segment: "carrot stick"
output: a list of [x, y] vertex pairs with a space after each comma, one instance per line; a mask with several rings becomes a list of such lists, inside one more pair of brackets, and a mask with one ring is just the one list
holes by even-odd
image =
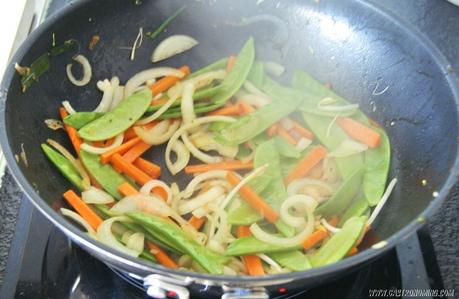
[[[254, 276], [264, 275], [265, 274], [264, 269], [263, 269], [261, 260], [258, 256], [254, 255], [245, 255], [247, 256], [243, 256], [244, 263], [247, 271], [249, 275]], [[239, 226], [237, 229], [237, 237], [240, 238], [252, 236], [248, 226]]]
[[311, 140], [314, 139], [314, 134], [310, 131], [302, 126], [302, 125], [295, 121], [292, 121], [293, 126], [293, 130], [303, 137]]
[[328, 222], [330, 225], [335, 227], [337, 226], [339, 222], [339, 218], [337, 216], [333, 216]]
[[[243, 198], [262, 216], [272, 223], [276, 223], [279, 218], [278, 213], [262, 198], [249, 187], [245, 184], [239, 191]], [[228, 172], [226, 176], [227, 180], [229, 181], [231, 185], [235, 186], [240, 183], [241, 180], [232, 172]]]
[[83, 218], [95, 229], [99, 228], [98, 227], [103, 221], [73, 190], [67, 190], [63, 195], [63, 196], [66, 200], [75, 210]]
[[141, 141], [137, 143], [132, 147], [122, 156], [124, 160], [129, 163], [133, 163], [135, 160], [141, 156], [153, 146], [142, 141]]
[[130, 183], [126, 182], [126, 183], [121, 184], [118, 188], [119, 193], [123, 195], [124, 197], [138, 194], [140, 192], [134, 188]]
[[111, 158], [111, 162], [115, 169], [118, 169], [123, 173], [130, 177], [135, 181], [141, 185], [143, 185], [152, 179], [148, 176], [148, 175], [132, 164], [127, 162], [123, 158], [120, 154], [116, 153]]
[[199, 217], [192, 216], [188, 221], [188, 223], [192, 225], [196, 230], [199, 230], [205, 222], [206, 221], [206, 217], [202, 217], [198, 218]]
[[[82, 142], [81, 138], [78, 135], [78, 133], [76, 129], [64, 123], [64, 127], [75, 150], [78, 155], [79, 155], [80, 149]], [[68, 114], [65, 108], [61, 107], [59, 110], [59, 114], [60, 114], [62, 120], [64, 120], [64, 118], [68, 116]]]
[[132, 127], [128, 129], [127, 129], [124, 134], [124, 140], [127, 141], [128, 141], [138, 136], [137, 135], [135, 132], [133, 127]]
[[289, 143], [296, 146], [297, 142], [290, 134], [290, 133], [281, 126], [278, 126], [277, 130], [277, 134], [284, 139]]
[[229, 56], [226, 68], [226, 72], [230, 72], [234, 66], [236, 62], [236, 57], [234, 56]]
[[193, 165], [185, 167], [185, 173], [189, 174], [207, 172], [207, 171], [216, 170], [240, 170], [253, 169], [253, 162], [243, 163], [245, 162], [239, 161], [227, 161], [225, 162], [209, 164], [205, 164]]
[[101, 155], [100, 158], [101, 163], [106, 164], [110, 161], [111, 157], [115, 154], [120, 154], [122, 155], [139, 142], [142, 140], [138, 137], [136, 137], [124, 143], [120, 146], [116, 148]]
[[350, 118], [337, 118], [337, 122], [342, 129], [346, 132], [348, 136], [354, 139], [367, 145], [372, 148], [375, 148], [379, 146], [381, 142], [381, 137], [379, 133]]
[[303, 241], [303, 248], [307, 250], [310, 249], [322, 241], [328, 236], [328, 232], [326, 230], [322, 229], [318, 229], [309, 236]]
[[156, 179], [161, 176], [161, 168], [157, 165], [146, 160], [142, 158], [137, 158], [134, 162], [133, 164], [148, 175], [153, 179]]
[[151, 102], [151, 106], [161, 106], [165, 104], [168, 100], [169, 99], [163, 98], [159, 98], [161, 99], [154, 100]]
[[273, 137], [275, 135], [276, 135], [278, 127], [278, 126], [279, 125], [275, 124], [273, 125], [267, 129], [267, 132], [268, 136]]
[[327, 154], [326, 148], [321, 145], [317, 145], [309, 152], [285, 178], [284, 180], [287, 185], [295, 179], [303, 177], [323, 159], [324, 159]]
[[248, 104], [244, 102], [240, 101], [236, 104], [240, 106], [240, 114], [242, 115], [246, 115], [251, 113], [255, 111], [255, 108]]
[[154, 244], [148, 241], [146, 242], [147, 246], [152, 254], [153, 254], [158, 262], [162, 265], [169, 268], [176, 269], [180, 267], [173, 261], [173, 259], [168, 256], [166, 252], [164, 252], [161, 248]]
[[[173, 76], [167, 76], [163, 78], [154, 83], [150, 88], [154, 96], [162, 92], [166, 91], [174, 85], [179, 81], [181, 80], [181, 78]], [[190, 72], [190, 68], [189, 67], [185, 65], [178, 69], [186, 76], [191, 73]]]
[[208, 113], [209, 116], [231, 116], [240, 115], [241, 113], [241, 109], [240, 105], [230, 105]]
[[349, 252], [348, 252], [346, 256], [349, 257], [354, 255], [358, 253], [358, 248], [354, 246], [354, 247], [351, 248]]

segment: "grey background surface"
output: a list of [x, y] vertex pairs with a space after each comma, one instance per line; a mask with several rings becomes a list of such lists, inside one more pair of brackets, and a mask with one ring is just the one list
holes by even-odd
[[[454, 71], [459, 71], [459, 8], [452, 5], [443, 0], [383, 0], [375, 2], [415, 25], [418, 29], [429, 37], [439, 48], [449, 60]], [[459, 223], [458, 219], [459, 213], [459, 184], [455, 185], [454, 191], [443, 206], [429, 224], [437, 256], [446, 288], [455, 289], [458, 294], [459, 280]], [[21, 192], [8, 170], [4, 178], [4, 183], [0, 190], [0, 286], [2, 281], [11, 240], [15, 231], [16, 224], [15, 220], [20, 206]], [[48, 8], [51, 13], [69, 0], [53, 0]]]

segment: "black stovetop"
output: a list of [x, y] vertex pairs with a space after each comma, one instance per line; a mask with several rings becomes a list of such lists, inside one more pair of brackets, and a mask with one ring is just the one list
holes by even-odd
[[[148, 298], [142, 288], [137, 285], [126, 281], [127, 277], [119, 274], [71, 243], [69, 239], [37, 211], [26, 198], [23, 198], [19, 215], [17, 231], [11, 249], [4, 284], [0, 293], [0, 298], [114, 298]], [[272, 298], [336, 298], [351, 299], [368, 298], [371, 290], [418, 289], [424, 290], [435, 289], [444, 289], [428, 230], [423, 228], [418, 234], [406, 240], [396, 248], [373, 262], [335, 281], [311, 289], [294, 292], [280, 288], [277, 294], [272, 294]]]

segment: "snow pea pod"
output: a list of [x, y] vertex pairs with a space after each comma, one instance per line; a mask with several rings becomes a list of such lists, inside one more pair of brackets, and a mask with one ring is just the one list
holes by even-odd
[[358, 195], [349, 207], [341, 218], [339, 224], [337, 226], [342, 227], [347, 220], [353, 217], [358, 217], [364, 215], [365, 213], [369, 208], [369, 206], [365, 196], [361, 195]]
[[313, 268], [307, 257], [300, 251], [296, 250], [297, 251], [291, 251], [272, 253], [268, 255], [270, 257], [282, 266], [289, 269], [293, 271], [302, 271], [307, 270]]
[[66, 178], [75, 186], [78, 190], [83, 191], [82, 180], [79, 173], [72, 164], [71, 162], [58, 152], [46, 144], [41, 144], [42, 149], [45, 154], [52, 163], [61, 173]]
[[346, 222], [341, 230], [333, 235], [320, 249], [309, 257], [309, 259], [313, 267], [318, 267], [326, 265], [331, 264], [340, 260], [345, 256], [354, 245], [365, 228], [365, 224], [367, 219], [366, 217], [353, 217]]
[[89, 123], [99, 118], [104, 115], [104, 113], [94, 112], [80, 112], [72, 114], [71, 114], [65, 118], [64, 119], [64, 123], [73, 127], [76, 129], [79, 129], [83, 127]]
[[227, 64], [228, 60], [228, 58], [223, 58], [208, 65], [190, 74], [187, 78], [189, 79], [194, 78], [205, 73], [225, 68]]
[[269, 244], [261, 241], [252, 236], [249, 237], [239, 238], [232, 242], [227, 248], [225, 254], [228, 256], [237, 256], [254, 254], [263, 253], [274, 253], [288, 251], [297, 250], [301, 248], [301, 246], [289, 246], [291, 247], [282, 246], [282, 244], [276, 245]]
[[315, 210], [315, 214], [325, 216], [323, 217], [340, 216], [344, 212], [361, 188], [363, 174], [365, 169], [362, 167], [354, 172], [348, 179], [344, 181], [338, 189], [329, 200], [322, 204]]
[[381, 143], [379, 147], [374, 149], [369, 149], [365, 154], [365, 173], [363, 179], [363, 190], [369, 205], [372, 206], [376, 206], [384, 193], [389, 171], [391, 156], [390, 141], [385, 131], [379, 128], [373, 127], [372, 129], [378, 131], [381, 137]]
[[79, 134], [83, 139], [91, 141], [97, 141], [106, 140], [115, 136], [123, 132], [133, 125], [136, 121], [140, 119], [150, 105], [152, 98], [151, 90], [146, 89], [141, 91], [140, 91], [125, 99], [116, 107], [111, 111], [106, 113], [101, 117], [91, 122], [79, 130]]
[[275, 81], [266, 75], [263, 81], [262, 91], [266, 93], [269, 96], [274, 99], [286, 101], [293, 98], [300, 98], [304, 99], [307, 94], [303, 91], [290, 87], [285, 86]]
[[284, 139], [278, 136], [274, 136], [274, 140], [280, 155], [287, 158], [292, 158], [296, 159], [301, 157], [301, 151], [300, 151], [293, 146]]
[[244, 201], [242, 201], [240, 206], [236, 209], [228, 212], [228, 223], [234, 225], [238, 225], [247, 226], [257, 222], [263, 219], [263, 217], [252, 208], [249, 204]]
[[208, 249], [200, 245], [182, 230], [178, 227], [165, 221], [158, 217], [141, 213], [128, 213], [126, 215], [144, 227], [146, 227], [157, 235], [161, 235], [165, 237], [184, 253], [191, 257], [208, 272], [214, 274], [223, 274], [223, 264], [220, 260], [216, 259], [217, 254], [213, 253]]
[[251, 69], [247, 79], [249, 81], [257, 87], [259, 88], [263, 85], [264, 77], [265, 79], [264, 65], [263, 63], [259, 61], [255, 61]]
[[99, 156], [94, 154], [89, 153], [81, 149], [80, 153], [80, 157], [83, 164], [91, 176], [110, 194], [117, 199], [121, 199], [122, 197], [118, 191], [118, 187], [122, 184], [128, 182], [124, 177], [116, 171], [108, 164], [104, 165], [105, 164], [100, 163]]

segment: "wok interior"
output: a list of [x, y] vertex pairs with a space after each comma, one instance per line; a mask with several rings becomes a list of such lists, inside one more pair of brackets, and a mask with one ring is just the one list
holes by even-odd
[[[279, 62], [287, 67], [288, 72], [283, 79], [287, 83], [293, 70], [304, 69], [323, 82], [331, 82], [335, 90], [349, 100], [360, 104], [365, 113], [385, 127], [391, 140], [393, 154], [390, 178], [397, 177], [399, 182], [376, 224], [376, 234], [383, 239], [389, 237], [418, 216], [433, 199], [432, 193], [441, 188], [449, 173], [457, 152], [457, 111], [452, 93], [440, 67], [434, 62], [430, 53], [411, 36], [376, 12], [361, 4], [348, 1], [276, 1], [265, 1], [257, 7], [256, 1], [205, 1], [199, 2], [169, 0], [145, 1], [138, 7], [131, 1], [90, 1], [70, 15], [60, 19], [35, 42], [19, 64], [27, 65], [51, 47], [52, 32], [56, 34], [58, 43], [71, 38], [79, 40], [81, 53], [88, 57], [93, 67], [93, 81], [83, 89], [72, 85], [65, 76], [65, 65], [70, 62], [71, 53], [52, 59], [50, 70], [25, 94], [20, 92], [19, 79], [16, 74], [9, 91], [6, 106], [6, 118], [9, 141], [14, 153], [19, 153], [23, 144], [29, 166], [19, 163], [23, 173], [45, 201], [55, 209], [63, 204], [61, 194], [71, 186], [44, 156], [39, 147], [47, 138], [52, 138], [71, 148], [64, 131], [54, 132], [45, 127], [44, 119], [58, 118], [57, 110], [62, 100], [69, 100], [76, 109], [90, 111], [96, 107], [102, 96], [96, 87], [97, 80], [119, 76], [123, 83], [136, 72], [154, 66], [149, 62], [152, 51], [161, 39], [172, 34], [189, 34], [201, 43], [191, 51], [156, 65], [179, 66], [187, 63], [194, 70], [220, 58], [237, 52], [250, 35], [256, 38], [257, 58]], [[140, 27], [152, 29], [185, 2], [188, 6], [186, 12], [174, 22], [160, 38], [154, 41], [146, 39], [141, 48], [137, 50], [135, 61], [129, 61], [129, 52], [118, 48], [132, 45]], [[173, 181], [163, 162], [163, 147], [155, 147], [147, 156], [161, 165], [164, 172], [163, 179], [167, 182]], [[244, 27], [227, 25], [239, 22], [243, 17], [257, 16], [259, 22]], [[288, 29], [288, 37], [275, 21], [267, 21], [266, 14], [283, 20]], [[92, 52], [86, 47], [94, 34], [101, 36], [101, 41]], [[184, 178], [173, 178], [184, 186], [186, 182]], [[372, 95], [383, 90], [388, 86], [387, 90], [379, 96]], [[427, 185], [421, 183], [425, 178]]]

